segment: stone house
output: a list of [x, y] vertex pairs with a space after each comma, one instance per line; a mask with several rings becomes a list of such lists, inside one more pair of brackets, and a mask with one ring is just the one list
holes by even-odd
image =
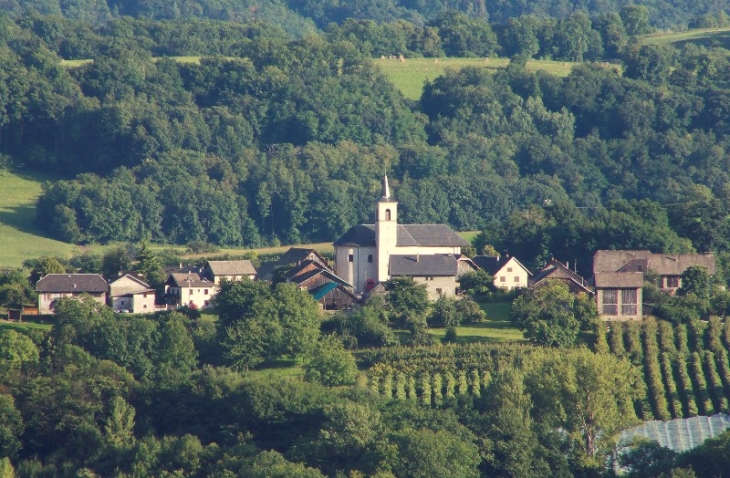
[[83, 295], [88, 295], [101, 304], [106, 304], [109, 287], [105, 279], [100, 274], [48, 274], [40, 279], [36, 284], [36, 291], [38, 294], [38, 310], [40, 314], [53, 314], [54, 303], [57, 299], [69, 297], [79, 297]]

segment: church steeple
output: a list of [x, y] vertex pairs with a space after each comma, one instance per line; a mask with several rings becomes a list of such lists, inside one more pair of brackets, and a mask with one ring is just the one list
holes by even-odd
[[390, 194], [387, 175], [385, 173], [382, 182], [382, 190], [381, 199], [386, 199], [390, 200]]
[[397, 215], [398, 202], [390, 196], [387, 174], [384, 174], [382, 181], [382, 191], [381, 196], [376, 203], [376, 220], [375, 224], [376, 242], [377, 270], [377, 279], [380, 283], [389, 279], [389, 261], [390, 255], [395, 253], [397, 246], [397, 232], [398, 228]]

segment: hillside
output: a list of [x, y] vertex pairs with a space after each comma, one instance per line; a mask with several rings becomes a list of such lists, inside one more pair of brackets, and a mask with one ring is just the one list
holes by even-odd
[[0, 170], [0, 269], [20, 267], [24, 260], [45, 255], [68, 257], [77, 250], [76, 246], [45, 237], [43, 233], [35, 223], [35, 208], [37, 199], [41, 192], [41, 185], [43, 180], [51, 180], [55, 178], [36, 173], [14, 173]]

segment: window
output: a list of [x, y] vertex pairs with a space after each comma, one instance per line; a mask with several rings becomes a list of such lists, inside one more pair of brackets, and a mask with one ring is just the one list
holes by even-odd
[[609, 290], [603, 290], [603, 301], [602, 314], [607, 315], [618, 315], [618, 290], [611, 289]]
[[391, 219], [391, 211], [390, 209], [386, 209], [385, 212], [385, 219], [386, 221], [390, 221]]
[[500, 282], [506, 282], [506, 277], [504, 276], [500, 276]]
[[368, 263], [372, 263], [373, 261], [373, 256], [374, 255], [370, 254], [368, 256]]
[[637, 290], [627, 290], [621, 290], [621, 315], [633, 316], [637, 314]]
[[669, 288], [679, 288], [680, 284], [679, 285], [680, 277], [676, 276], [668, 276], [670, 277], [666, 277], [666, 287]]
[[353, 254], [349, 254], [348, 258], [348, 262], [352, 263], [354, 260], [354, 256]]
[[511, 267], [509, 268], [507, 268], [507, 272], [512, 272], [513, 270]]
[[143, 304], [143, 308], [146, 309], [147, 308], [147, 304]]
[[143, 295], [143, 298], [147, 298], [147, 294], [145, 292]]
[[518, 276], [514, 276], [514, 281], [515, 283], [519, 283], [520, 281], [520, 277]]
[[209, 290], [208, 289], [204, 289], [204, 295], [208, 295], [209, 294]]

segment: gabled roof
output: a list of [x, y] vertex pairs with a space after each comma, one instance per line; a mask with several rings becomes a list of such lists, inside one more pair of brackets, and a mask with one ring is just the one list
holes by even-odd
[[[465, 247], [471, 244], [445, 224], [411, 224], [409, 225], [397, 225], [397, 247], [418, 246], [432, 246]], [[349, 246], [372, 247], [376, 245], [374, 224], [360, 224], [351, 228], [333, 244], [337, 246]]]
[[[154, 292], [155, 290], [148, 284], [131, 274], [126, 274], [110, 284], [110, 290], [114, 297], [143, 293]], [[132, 284], [128, 284], [131, 280]]]
[[208, 269], [216, 276], [241, 275], [256, 275], [257, 273], [255, 268], [250, 260], [237, 260], [233, 261], [207, 261]]
[[428, 276], [456, 276], [458, 271], [458, 263], [455, 257], [452, 255], [439, 254], [435, 255], [390, 255], [390, 276], [415, 276], [419, 277]]
[[643, 287], [644, 281], [644, 274], [641, 272], [597, 272], [594, 277], [594, 284], [596, 288], [635, 289]]
[[99, 274], [48, 274], [39, 280], [36, 284], [36, 291], [44, 293], [64, 292], [87, 293], [102, 293], [108, 291], [108, 285], [105, 279]]
[[594, 254], [593, 267], [594, 274], [601, 272], [652, 272], [662, 275], [681, 275], [689, 266], [704, 266], [712, 276], [716, 271], [716, 264], [714, 254], [672, 254], [654, 253], [644, 250], [599, 250]]
[[322, 275], [328, 279], [344, 287], [352, 288], [353, 286], [343, 279], [338, 276], [332, 271], [314, 260], [307, 260], [294, 267], [287, 273], [286, 278], [288, 281], [300, 285], [315, 276]]
[[549, 279], [556, 279], [571, 282], [580, 289], [588, 293], [593, 294], [593, 291], [587, 287], [587, 281], [582, 277], [557, 260], [553, 260], [535, 274], [531, 282], [532, 286], [537, 286], [542, 282]]
[[166, 282], [167, 285], [181, 288], [186, 287], [211, 287], [215, 285], [214, 283], [196, 273], [170, 273]]
[[511, 260], [517, 264], [527, 272], [530, 277], [532, 273], [514, 257], [506, 256], [476, 256], [471, 260], [480, 268], [492, 275], [494, 275], [498, 272]]

